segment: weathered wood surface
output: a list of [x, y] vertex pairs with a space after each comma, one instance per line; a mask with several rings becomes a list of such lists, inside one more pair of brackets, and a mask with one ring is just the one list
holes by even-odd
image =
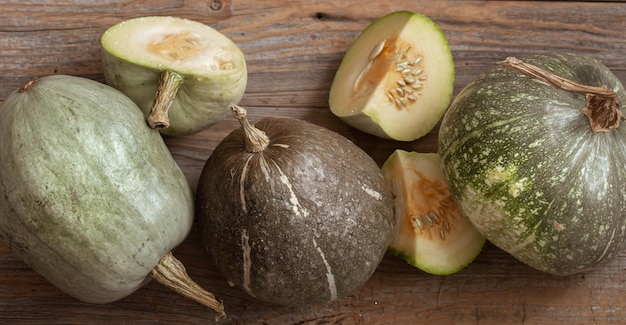
[[[408, 9], [428, 15], [442, 28], [450, 42], [456, 64], [455, 94], [474, 77], [509, 55], [521, 56], [550, 51], [574, 52], [592, 55], [604, 63], [622, 79], [626, 81], [626, 4], [615, 2], [441, 1], [369, 1], [353, 0], [331, 1], [251, 1], [236, 0], [182, 1], [145, 0], [139, 1], [90, 0], [69, 1], [4, 1], [0, 5], [0, 102], [30, 78], [53, 74], [73, 74], [103, 81], [100, 57], [99, 38], [106, 28], [124, 19], [150, 15], [171, 15], [198, 20], [219, 29], [237, 42], [246, 55], [249, 71], [249, 84], [242, 105], [248, 107], [251, 119], [277, 115], [304, 119], [336, 131], [357, 143], [380, 164], [395, 148], [435, 152], [436, 130], [422, 139], [407, 143], [380, 140], [347, 127], [328, 111], [327, 98], [332, 77], [346, 49], [363, 28], [379, 16], [395, 10]], [[298, 324], [626, 324], [626, 252], [609, 264], [589, 273], [566, 277], [556, 277], [533, 271], [489, 243], [475, 262], [457, 274], [445, 277], [428, 275], [391, 256], [385, 258], [367, 285], [350, 296], [322, 306], [299, 309], [273, 306], [255, 301], [239, 290], [230, 287], [204, 255], [195, 229], [175, 253], [186, 265], [191, 276], [225, 302], [229, 318], [222, 323]], [[210, 324], [214, 313], [153, 282], [125, 299], [106, 305], [95, 305], [79, 302], [57, 290], [0, 244], [0, 324]], [[237, 125], [233, 119], [228, 119], [193, 137], [167, 138], [167, 143], [195, 190], [202, 166], [218, 142]]]

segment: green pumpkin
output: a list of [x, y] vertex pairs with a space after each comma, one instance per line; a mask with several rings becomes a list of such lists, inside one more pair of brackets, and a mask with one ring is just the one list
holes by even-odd
[[0, 216], [0, 240], [34, 269], [63, 291], [83, 301], [94, 303], [107, 303], [125, 297], [139, 288], [150, 279], [149, 275], [162, 258], [183, 240], [190, 230], [193, 218], [192, 193], [184, 175], [171, 156], [158, 131], [150, 129], [134, 103], [120, 92], [106, 85], [84, 78], [58, 75], [45, 77], [28, 83], [8, 97], [0, 110]]
[[[615, 124], [621, 119], [621, 107], [617, 105], [611, 127], [600, 131], [592, 131], [591, 119], [595, 126], [604, 124], [603, 115], [610, 110], [597, 110], [590, 119], [580, 111], [587, 105], [585, 94], [560, 89], [536, 78], [505, 67], [499, 67], [482, 75], [468, 85], [460, 92], [443, 118], [440, 129], [438, 146], [450, 190], [459, 207], [486, 238], [521, 261], [539, 270], [558, 275], [567, 275], [589, 270], [616, 257], [625, 247], [626, 215], [626, 189], [623, 185], [626, 178], [626, 128]], [[579, 84], [598, 87], [604, 85], [615, 92], [619, 101], [623, 103], [626, 99], [626, 94], [618, 78], [599, 62], [589, 57], [571, 54], [551, 54], [528, 58], [523, 61]]]

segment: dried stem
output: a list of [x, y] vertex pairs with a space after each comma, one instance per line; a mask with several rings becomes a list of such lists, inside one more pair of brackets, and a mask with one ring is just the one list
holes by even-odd
[[170, 126], [169, 115], [169, 109], [179, 89], [183, 82], [184, 78], [183, 76], [173, 71], [165, 70], [161, 74], [157, 91], [149, 116], [147, 118], [148, 125], [152, 128], [167, 128]]
[[29, 90], [37, 84], [39, 82], [36, 80], [31, 80], [27, 82], [17, 90], [19, 91], [17, 92], [21, 93], [25, 92]]
[[233, 115], [239, 122], [244, 131], [245, 140], [246, 144], [246, 150], [250, 152], [259, 152], [264, 150], [268, 146], [270, 141], [266, 134], [261, 130], [255, 127], [250, 124], [247, 118], [247, 113], [245, 109], [237, 105], [233, 105], [231, 108]]
[[218, 313], [216, 320], [226, 316], [223, 304], [215, 298], [213, 294], [205, 290], [201, 287], [189, 277], [183, 264], [169, 252], [163, 257], [151, 272], [152, 278], [169, 288], [185, 297], [193, 300], [212, 309]]
[[619, 123], [623, 116], [616, 93], [605, 86], [598, 87], [583, 85], [553, 74], [538, 67], [524, 62], [514, 57], [508, 57], [505, 61], [499, 62], [505, 66], [545, 82], [559, 89], [571, 92], [585, 94], [586, 98], [587, 104], [581, 111], [588, 119], [593, 132], [607, 132], [612, 129], [619, 127]]

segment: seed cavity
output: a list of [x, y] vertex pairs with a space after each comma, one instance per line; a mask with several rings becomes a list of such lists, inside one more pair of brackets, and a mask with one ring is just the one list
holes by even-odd
[[163, 35], [161, 39], [156, 40], [148, 44], [148, 50], [151, 52], [174, 61], [178, 61], [193, 58], [203, 51], [206, 46], [203, 42], [201, 37], [191, 33], [192, 32], [182, 32], [180, 33], [171, 33]]
[[353, 88], [355, 92], [358, 88], [365, 74], [372, 68], [373, 64], [376, 59], [383, 51], [387, 40], [385, 38], [384, 40], [380, 42], [375, 46], [372, 49], [368, 57], [368, 61], [366, 66], [360, 73], [356, 79]]
[[[411, 90], [417, 90], [423, 88], [423, 84], [422, 82], [427, 80], [427, 77], [423, 73], [423, 66], [420, 65], [422, 61], [422, 56], [413, 54], [410, 47], [408, 47], [395, 51], [396, 59], [396, 66], [395, 70], [398, 74], [396, 83], [401, 86], [402, 92], [397, 91], [397, 88], [388, 92], [387, 98], [399, 109], [406, 109], [409, 105], [417, 100], [421, 93], [416, 93]], [[378, 51], [379, 44], [373, 49], [372, 54]], [[410, 85], [411, 91], [407, 91], [406, 87]]]
[[[396, 48], [392, 55], [390, 49], [393, 45], [388, 45], [388, 39], [384, 39], [375, 45], [371, 50], [368, 56], [368, 60], [365, 66], [356, 79], [353, 86], [354, 92], [358, 92], [359, 87], [365, 76], [373, 67], [376, 60], [384, 53], [389, 53], [390, 57], [383, 55], [395, 62], [395, 75], [391, 75], [391, 82], [395, 82], [396, 85], [387, 90], [386, 97], [397, 109], [406, 109], [423, 94], [417, 91], [422, 89], [427, 78], [424, 73], [422, 56], [414, 52], [410, 47]], [[391, 43], [396, 43], [392, 39]]]
[[425, 231], [429, 238], [438, 237], [442, 240], [446, 240], [448, 234], [451, 230], [450, 220], [454, 217], [454, 212], [449, 211], [455, 207], [446, 200], [439, 201], [439, 206], [430, 211], [422, 213], [419, 215], [412, 215], [410, 219], [412, 227], [417, 231]]

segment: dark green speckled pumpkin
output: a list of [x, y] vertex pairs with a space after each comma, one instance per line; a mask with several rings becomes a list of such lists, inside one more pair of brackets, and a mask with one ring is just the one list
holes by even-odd
[[571, 54], [551, 54], [528, 58], [524, 61], [567, 80], [557, 79], [556, 83], [573, 81], [578, 84], [598, 87], [605, 85], [618, 101], [612, 110], [606, 107], [593, 107], [589, 119], [581, 110], [587, 106], [586, 93], [560, 89], [537, 78], [504, 66], [499, 67], [478, 77], [460, 92], [445, 115], [441, 125], [438, 144], [450, 190], [461, 209], [489, 241], [536, 269], [553, 274], [566, 275], [586, 271], [610, 260], [622, 252], [625, 245], [626, 216], [626, 130], [620, 122], [626, 95], [618, 78], [599, 62], [589, 57]]

